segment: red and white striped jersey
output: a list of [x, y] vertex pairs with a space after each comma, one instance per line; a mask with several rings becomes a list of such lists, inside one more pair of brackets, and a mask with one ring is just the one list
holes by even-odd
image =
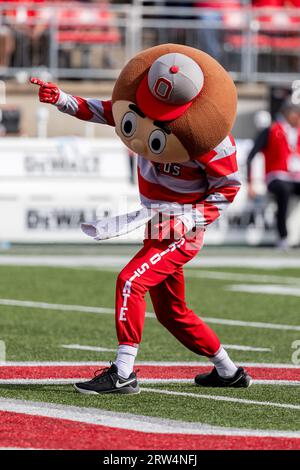
[[266, 144], [262, 150], [265, 157], [265, 164], [266, 182], [268, 184], [277, 179], [287, 181], [296, 182], [300, 181], [300, 129], [294, 129], [284, 120], [278, 120], [273, 123], [269, 131]]
[[[146, 207], [153, 208], [179, 215], [184, 214], [190, 214], [196, 226], [203, 227], [213, 222], [234, 199], [240, 187], [236, 157], [236, 149], [234, 140], [232, 136], [227, 136], [215, 149], [205, 155], [201, 155], [198, 159], [183, 163], [154, 163], [138, 155], [138, 178], [141, 203]], [[80, 119], [115, 126], [112, 114], [111, 101], [102, 101], [94, 99], [85, 99], [68, 95], [62, 92], [59, 100], [58, 109]]]

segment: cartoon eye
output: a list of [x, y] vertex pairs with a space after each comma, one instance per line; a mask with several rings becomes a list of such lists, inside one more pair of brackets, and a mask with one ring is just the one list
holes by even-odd
[[121, 127], [122, 133], [127, 137], [131, 137], [134, 133], [136, 129], [137, 125], [137, 118], [135, 113], [131, 112], [127, 112], [124, 116], [122, 120]]
[[149, 147], [152, 152], [156, 154], [158, 154], [162, 153], [166, 145], [166, 136], [164, 132], [160, 130], [156, 129], [151, 134], [148, 141]]

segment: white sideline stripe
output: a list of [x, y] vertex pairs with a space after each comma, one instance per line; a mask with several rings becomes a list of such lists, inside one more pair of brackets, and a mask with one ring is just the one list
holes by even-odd
[[115, 349], [111, 349], [102, 347], [89, 346], [74, 344], [70, 344], [68, 345], [61, 345], [62, 348], [74, 350], [83, 350], [99, 352], [116, 352], [116, 347]]
[[239, 428], [234, 428], [209, 425], [197, 422], [193, 423], [133, 414], [129, 413], [111, 412], [106, 410], [95, 408], [88, 408], [47, 403], [29, 401], [5, 398], [0, 398], [0, 410], [10, 412], [20, 413], [28, 415], [41, 416], [69, 420], [77, 422], [137, 431], [151, 433], [177, 434], [206, 435], [252, 436], [263, 437], [277, 437], [300, 438], [300, 433], [295, 431], [262, 430]]
[[[0, 385], [66, 385], [84, 381], [82, 377], [80, 378], [74, 378], [62, 379], [58, 378], [44, 379], [0, 379]], [[170, 384], [174, 383], [189, 384], [193, 383], [193, 379], [164, 379], [147, 378], [138, 380], [140, 384]], [[300, 386], [300, 381], [278, 380], [253, 380], [253, 384], [258, 385], [265, 385], [288, 386]]]
[[0, 379], [0, 385], [65, 385], [72, 384], [83, 381], [82, 377], [80, 378], [75, 378], [69, 379], [71, 378], [65, 379], [61, 378], [41, 379]]
[[248, 285], [241, 284], [237, 285], [233, 285], [224, 287], [224, 289], [234, 292], [242, 292], [260, 294], [267, 294], [287, 296], [293, 296], [300, 297], [300, 288], [281, 285]]
[[[108, 365], [108, 361], [6, 361], [4, 362], [0, 362], [0, 367], [6, 367], [11, 366], [18, 367], [33, 366], [31, 367], [56, 366], [95, 366], [95, 367]], [[206, 366], [213, 366], [207, 361], [202, 361], [180, 361], [176, 362], [170, 361], [139, 361], [136, 363], [136, 367], [140, 366], [158, 366], [162, 367], [179, 366], [193, 367], [197, 366], [201, 367]], [[244, 362], [240, 362], [237, 364], [245, 367], [262, 368], [270, 368], [299, 369], [300, 372], [300, 364], [296, 365], [288, 363], [264, 363]]]
[[[27, 266], [74, 267], [88, 267], [97, 269], [101, 267], [120, 267], [125, 265], [131, 258], [130, 256], [119, 255], [115, 256], [89, 256], [71, 255], [67, 256], [61, 255], [52, 256], [36, 255], [27, 256], [25, 255], [0, 255], [0, 265]], [[258, 258], [252, 255], [246, 255], [244, 256], [200, 256], [190, 261], [187, 265], [191, 267], [246, 267], [267, 269], [292, 268], [300, 268], [300, 258], [283, 256], [282, 257], [264, 256]]]
[[276, 283], [287, 284], [300, 285], [300, 279], [296, 277], [286, 277], [270, 275], [247, 274], [243, 273], [221, 272], [205, 270], [195, 270], [189, 269], [185, 271], [185, 277], [194, 278], [200, 278], [221, 280], [238, 281], [262, 282], [267, 283]]
[[[114, 314], [115, 310], [111, 308], [93, 307], [76, 305], [62, 304], [57, 304], [42, 302], [17, 300], [13, 299], [0, 299], [0, 305], [30, 308], [64, 311], [80, 312], [102, 314]], [[250, 322], [237, 320], [225, 319], [213, 317], [200, 316], [204, 320], [208, 323], [224, 325], [259, 328], [274, 329], [296, 331], [300, 331], [300, 326], [296, 326], [274, 323], [254, 322]], [[157, 318], [153, 312], [146, 312], [146, 317], [151, 318]]]
[[0, 447], [1, 452], [3, 450], [26, 450], [28, 451], [33, 450], [37, 451], [35, 450], [44, 450], [42, 449], [36, 448], [32, 448], [28, 447], [30, 448], [16, 447]]
[[166, 391], [168, 390], [157, 389], [142, 387], [141, 389], [142, 391], [174, 396], [183, 396], [193, 398], [198, 398], [211, 400], [218, 401], [222, 401], [235, 403], [265, 406], [280, 408], [289, 409], [300, 410], [300, 405], [296, 405], [281, 403], [270, 402], [254, 400], [242, 399], [230, 397], [215, 395], [211, 395], [199, 394], [186, 392]]

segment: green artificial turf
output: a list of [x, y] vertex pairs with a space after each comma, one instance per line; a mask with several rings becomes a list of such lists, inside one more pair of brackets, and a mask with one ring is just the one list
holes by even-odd
[[62, 404], [83, 407], [92, 407], [119, 412], [126, 412], [135, 414], [165, 418], [183, 421], [196, 422], [219, 426], [259, 429], [294, 430], [300, 430], [300, 410], [277, 408], [271, 405], [267, 406], [252, 404], [246, 404], [217, 401], [199, 397], [171, 396], [143, 391], [144, 387], [198, 394], [231, 397], [253, 400], [297, 404], [297, 392], [296, 387], [290, 386], [281, 386], [276, 390], [271, 386], [265, 386], [257, 385], [245, 390], [220, 390], [204, 389], [196, 387], [192, 384], [188, 385], [170, 385], [142, 386], [142, 392], [138, 395], [117, 395], [113, 394], [97, 396], [80, 394], [73, 390], [72, 386], [46, 385], [0, 385], [0, 397]]
[[[195, 397], [168, 396], [144, 391], [141, 395], [128, 397], [116, 396], [87, 397], [75, 393], [71, 386], [45, 385], [0, 385], [0, 396], [80, 406], [90, 406], [111, 410], [225, 426], [264, 429], [293, 430], [299, 429], [300, 418], [299, 410], [286, 409], [252, 404], [231, 403]], [[114, 353], [72, 350], [61, 348], [62, 344], [78, 344], [115, 349], [117, 343], [113, 314], [84, 313], [73, 311], [61, 311], [0, 305], [0, 340], [5, 341], [8, 361], [106, 361], [114, 359]], [[107, 270], [36, 267], [0, 266], [0, 298], [96, 307], [113, 308], [116, 272]], [[236, 320], [299, 325], [300, 297], [233, 292], [225, 289], [232, 284], [238, 284], [238, 281], [190, 277], [196, 270], [190, 269], [186, 285], [187, 303], [201, 316]], [[210, 324], [225, 344], [270, 348], [268, 352], [229, 350], [231, 356], [236, 362], [291, 363], [293, 342], [300, 339], [300, 331], [293, 331]], [[155, 318], [147, 318], [138, 357], [139, 361], [189, 361], [204, 360], [187, 350], [172, 337]], [[209, 395], [217, 395], [271, 402], [299, 405], [299, 386], [256, 385], [246, 390], [218, 390], [197, 388], [191, 384], [158, 384], [155, 388], [167, 390]], [[214, 269], [208, 271], [300, 278], [300, 269], [271, 270], [226, 268]], [[147, 310], [152, 311], [152, 306], [148, 299]]]
[[[61, 349], [61, 344], [79, 344], [114, 348], [116, 344], [114, 321], [113, 315], [90, 313], [70, 312], [0, 305], [1, 339], [6, 342], [7, 352], [7, 360], [102, 360], [111, 359], [111, 354]], [[0, 298], [99, 307], [113, 308], [116, 273], [89, 269], [74, 269], [39, 267], [10, 267], [0, 266]], [[227, 291], [223, 289], [233, 282], [188, 278], [186, 285], [187, 301], [199, 316], [261, 322], [299, 325], [300, 297], [254, 294]], [[300, 331], [288, 331], [210, 324], [220, 337], [224, 344], [235, 344], [272, 349], [267, 352], [258, 352], [232, 351], [231, 355], [237, 361], [290, 363], [293, 350], [292, 343], [300, 337]], [[154, 319], [147, 319], [139, 355], [139, 360], [196, 360], [197, 356], [187, 350], [180, 344]], [[148, 301], [147, 310], [152, 311], [152, 305]]]

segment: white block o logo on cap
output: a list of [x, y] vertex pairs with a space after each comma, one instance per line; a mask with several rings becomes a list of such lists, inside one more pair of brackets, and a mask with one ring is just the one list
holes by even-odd
[[154, 97], [171, 105], [183, 105], [193, 100], [200, 92], [204, 84], [204, 75], [199, 65], [192, 58], [180, 53], [169, 53], [158, 58], [151, 66], [148, 73], [148, 85], [150, 90]]

